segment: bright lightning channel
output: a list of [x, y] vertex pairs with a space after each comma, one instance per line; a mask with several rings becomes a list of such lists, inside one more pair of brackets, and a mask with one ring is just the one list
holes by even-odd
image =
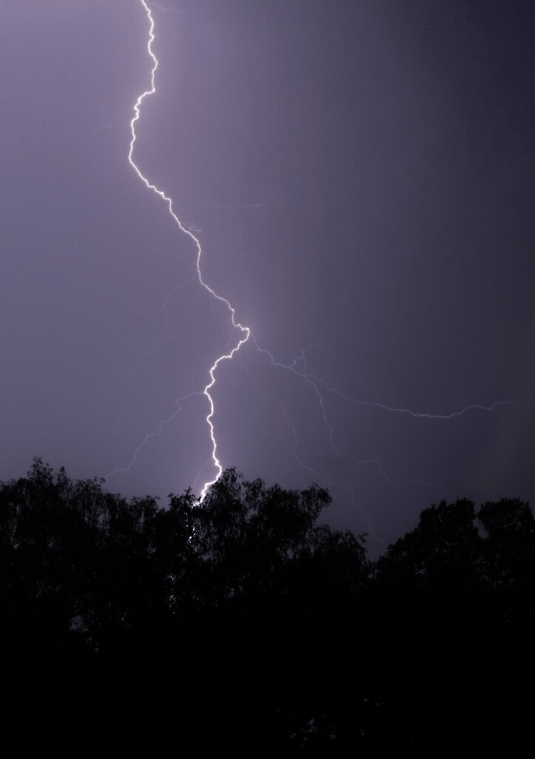
[[[172, 421], [181, 410], [181, 402], [194, 395], [204, 395], [208, 401], [209, 411], [205, 420], [208, 427], [211, 444], [211, 457], [201, 469], [196, 477], [208, 463], [213, 464], [217, 475], [211, 480], [205, 482], [201, 491], [200, 500], [204, 498], [212, 484], [218, 480], [224, 469], [218, 457], [218, 447], [213, 420], [215, 409], [212, 392], [216, 382], [217, 369], [222, 362], [232, 360], [248, 340], [257, 353], [265, 355], [271, 366], [297, 376], [311, 388], [319, 406], [326, 431], [329, 447], [335, 456], [351, 460], [356, 464], [376, 467], [383, 478], [397, 487], [407, 484], [437, 486], [447, 475], [438, 482], [397, 481], [387, 473], [378, 459], [358, 459], [353, 456], [347, 456], [334, 444], [335, 430], [327, 414], [325, 399], [327, 394], [336, 396], [346, 403], [382, 409], [388, 412], [428, 420], [449, 420], [475, 411], [492, 412], [498, 407], [508, 405], [508, 401], [496, 401], [490, 406], [470, 404], [460, 410], [445, 414], [433, 414], [393, 407], [374, 401], [367, 401], [356, 399], [329, 385], [323, 380], [308, 371], [307, 353], [315, 346], [310, 346], [288, 365], [277, 362], [271, 353], [258, 345], [250, 329], [235, 320], [235, 310], [228, 300], [217, 294], [202, 278], [201, 265], [201, 243], [194, 233], [201, 231], [194, 225], [181, 222], [173, 207], [173, 201], [141, 172], [133, 157], [137, 138], [136, 127], [145, 99], [156, 93], [155, 79], [159, 63], [153, 51], [153, 43], [155, 39], [155, 23], [149, 3], [145, 0], [140, 0], [149, 24], [147, 50], [152, 62], [149, 88], [140, 95], [134, 105], [134, 115], [130, 123], [131, 137], [128, 154], [128, 161], [144, 185], [166, 203], [170, 214], [180, 231], [189, 236], [196, 246], [196, 273], [199, 283], [211, 296], [225, 305], [228, 310], [233, 330], [239, 330], [241, 337], [230, 351], [218, 357], [208, 370], [209, 380], [202, 392], [194, 393], [175, 401], [177, 407], [169, 417], [161, 421], [158, 430], [147, 434], [135, 451], [132, 459], [126, 468], [117, 469], [108, 475], [128, 471], [149, 439], [160, 436], [164, 426]], [[242, 357], [243, 365], [250, 377], [257, 392], [263, 397], [278, 404], [285, 423], [290, 430], [293, 440], [291, 452], [298, 465], [307, 470], [330, 485], [344, 488], [349, 491], [352, 502], [366, 519], [370, 533], [378, 542], [383, 543], [374, 533], [370, 517], [358, 502], [352, 487], [346, 482], [337, 482], [321, 474], [300, 457], [298, 451], [300, 440], [297, 428], [280, 399], [262, 392]], [[204, 206], [234, 210], [265, 206], [271, 203], [256, 203], [245, 206], [222, 206], [206, 201], [181, 209], [185, 211]], [[143, 357], [141, 361], [156, 350], [158, 346]]]
[[149, 32], [147, 46], [147, 50], [152, 62], [150, 81], [150, 88], [144, 91], [138, 98], [134, 106], [134, 115], [130, 123], [131, 140], [127, 159], [137, 175], [147, 188], [160, 197], [167, 205], [170, 214], [180, 230], [192, 239], [196, 247], [196, 269], [199, 282], [211, 296], [225, 305], [229, 312], [233, 328], [239, 330], [242, 336], [229, 353], [219, 356], [209, 369], [210, 380], [203, 391], [209, 405], [209, 412], [206, 418], [212, 447], [212, 461], [217, 473], [214, 479], [206, 482], [202, 489], [200, 499], [204, 498], [210, 486], [218, 480], [223, 471], [223, 467], [217, 455], [218, 448], [213, 421], [215, 407], [211, 391], [216, 382], [216, 370], [222, 362], [231, 360], [249, 338], [251, 334], [250, 329], [235, 321], [235, 310], [228, 300], [219, 295], [208, 285], [203, 280], [201, 270], [201, 258], [202, 252], [199, 240], [194, 234], [192, 230], [184, 226], [174, 211], [172, 199], [154, 184], [149, 181], [136, 164], [133, 157], [136, 140], [136, 125], [140, 118], [141, 107], [145, 99], [156, 93], [155, 79], [159, 63], [152, 46], [155, 39], [155, 24], [151, 9], [145, 0], [139, 0], [149, 21]]

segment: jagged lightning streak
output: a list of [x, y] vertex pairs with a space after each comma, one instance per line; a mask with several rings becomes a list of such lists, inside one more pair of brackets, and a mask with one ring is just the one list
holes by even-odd
[[[210, 464], [215, 468], [216, 476], [204, 484], [201, 493], [201, 500], [205, 496], [209, 488], [222, 475], [223, 467], [218, 457], [218, 447], [214, 425], [215, 408], [212, 391], [216, 383], [216, 374], [221, 363], [233, 359], [245, 343], [249, 342], [258, 355], [264, 354], [272, 367], [293, 374], [310, 387], [320, 410], [329, 446], [334, 455], [359, 465], [374, 466], [385, 480], [398, 487], [405, 484], [437, 484], [394, 479], [386, 470], [379, 459], [359, 459], [354, 456], [344, 454], [334, 442], [335, 434], [334, 426], [327, 413], [326, 397], [335, 395], [344, 402], [383, 410], [389, 413], [429, 420], [447, 420], [476, 411], [492, 412], [496, 407], [505, 405], [505, 402], [496, 402], [490, 406], [474, 404], [448, 414], [433, 414], [414, 411], [407, 408], [395, 408], [376, 401], [365, 401], [354, 398], [329, 385], [323, 380], [308, 371], [307, 348], [289, 365], [277, 362], [269, 351], [259, 347], [250, 330], [236, 321], [235, 312], [229, 301], [219, 295], [203, 281], [201, 270], [201, 244], [195, 233], [201, 231], [194, 225], [181, 221], [174, 209], [172, 200], [143, 174], [134, 159], [136, 140], [136, 128], [145, 99], [156, 93], [156, 74], [159, 64], [153, 50], [153, 43], [155, 39], [155, 23], [148, 0], [140, 0], [148, 21], [149, 28], [147, 50], [151, 60], [150, 87], [139, 96], [134, 105], [134, 115], [130, 123], [131, 138], [128, 154], [129, 163], [145, 186], [166, 203], [170, 214], [180, 231], [189, 236], [196, 248], [196, 275], [200, 284], [210, 296], [225, 305], [228, 310], [233, 332], [239, 332], [239, 337], [232, 348], [218, 357], [208, 370], [209, 380], [203, 390], [189, 395], [202, 395], [207, 399], [209, 410], [206, 419], [211, 445], [211, 457], [199, 471], [198, 478], [206, 465]], [[300, 438], [297, 425], [279, 398], [261, 393], [264, 397], [278, 403], [285, 423], [290, 430], [293, 440], [290, 450], [298, 465], [331, 485], [348, 489], [353, 503], [366, 518], [372, 535], [373, 531], [370, 517], [358, 503], [354, 491], [347, 482], [339, 482], [322, 474], [298, 453]], [[174, 401], [178, 406], [169, 417], [161, 421], [158, 430], [147, 434], [136, 450], [130, 464], [125, 468], [114, 471], [128, 471], [146, 442], [150, 439], [159, 436], [164, 426], [173, 420], [180, 410], [180, 400]], [[236, 210], [243, 208], [262, 207], [270, 203], [256, 203], [245, 206], [220, 206], [207, 200], [186, 208], [182, 208], [182, 212], [203, 206]], [[167, 334], [154, 350], [142, 357], [141, 361], [156, 350], [169, 336]]]
[[159, 63], [153, 49], [153, 43], [155, 39], [155, 24], [151, 9], [146, 0], [139, 0], [146, 14], [149, 25], [149, 32], [147, 46], [147, 50], [152, 62], [150, 78], [150, 88], [142, 93], [138, 98], [134, 106], [134, 115], [130, 123], [131, 138], [128, 155], [128, 160], [137, 175], [147, 188], [158, 196], [167, 204], [170, 215], [180, 230], [191, 238], [196, 248], [196, 268], [198, 280], [202, 287], [214, 298], [225, 305], [229, 311], [232, 327], [240, 332], [241, 336], [236, 345], [226, 354], [219, 356], [209, 369], [210, 380], [203, 391], [209, 405], [209, 412], [206, 418], [212, 447], [212, 462], [217, 472], [216, 477], [212, 480], [205, 482], [201, 492], [201, 500], [205, 496], [209, 487], [217, 481], [222, 473], [223, 468], [217, 454], [218, 449], [213, 420], [215, 408], [211, 391], [215, 384], [217, 369], [222, 362], [231, 360], [249, 338], [251, 333], [249, 328], [242, 325], [235, 320], [235, 310], [228, 300], [219, 295], [208, 285], [203, 280], [201, 270], [201, 258], [202, 252], [200, 242], [191, 229], [183, 225], [174, 211], [172, 199], [154, 184], [143, 174], [133, 158], [136, 140], [136, 125], [140, 118], [141, 107], [145, 99], [156, 93], [155, 79]]

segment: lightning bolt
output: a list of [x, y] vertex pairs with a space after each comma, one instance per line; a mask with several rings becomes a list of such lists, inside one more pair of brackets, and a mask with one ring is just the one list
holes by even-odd
[[[200, 242], [194, 233], [200, 231], [193, 225], [181, 221], [174, 208], [172, 199], [162, 190], [145, 176], [133, 158], [137, 139], [136, 129], [145, 100], [156, 93], [156, 75], [159, 63], [153, 49], [155, 38], [155, 23], [150, 4], [145, 0], [139, 0], [146, 15], [149, 29], [148, 34], [147, 51], [152, 63], [150, 73], [150, 86], [137, 99], [133, 108], [134, 114], [130, 122], [129, 164], [148, 190], [157, 195], [167, 206], [169, 213], [179, 230], [190, 238], [194, 244], [196, 253], [196, 276], [200, 284], [212, 298], [224, 305], [229, 315], [234, 343], [227, 351], [218, 357], [208, 369], [208, 381], [203, 390], [175, 400], [177, 406], [169, 417], [162, 420], [157, 430], [147, 434], [135, 451], [127, 467], [115, 470], [108, 475], [128, 471], [149, 439], [159, 436], [165, 426], [173, 420], [181, 410], [181, 403], [193, 395], [204, 396], [208, 405], [208, 412], [205, 418], [211, 447], [211, 456], [198, 473], [197, 480], [206, 466], [213, 466], [216, 473], [212, 479], [204, 482], [199, 499], [204, 498], [211, 485], [217, 481], [223, 472], [223, 467], [218, 456], [218, 446], [214, 424], [215, 407], [213, 397], [213, 390], [216, 383], [218, 368], [225, 362], [232, 361], [239, 353], [243, 365], [252, 381], [255, 391], [268, 400], [278, 404], [284, 423], [290, 431], [293, 442], [290, 447], [291, 453], [299, 466], [330, 485], [344, 488], [349, 492], [352, 503], [365, 518], [372, 536], [381, 544], [380, 539], [374, 535], [371, 519], [357, 499], [353, 488], [346, 482], [341, 482], [321, 474], [299, 454], [300, 438], [297, 425], [281, 399], [263, 392], [251, 371], [247, 366], [242, 348], [246, 343], [259, 356], [265, 356], [271, 369], [292, 375], [309, 388], [319, 411], [326, 434], [326, 441], [333, 457], [349, 461], [358, 466], [374, 467], [383, 479], [398, 487], [405, 485], [435, 485], [440, 483], [396, 479], [387, 472], [379, 459], [361, 459], [343, 453], [335, 443], [335, 424], [329, 419], [326, 400], [328, 396], [334, 396], [344, 403], [382, 410], [389, 413], [430, 421], [444, 421], [475, 412], [492, 412], [498, 407], [507, 405], [507, 401], [497, 401], [489, 406], [470, 404], [459, 410], [443, 414], [432, 414], [401, 407], [397, 408], [375, 401], [359, 400], [335, 388], [308, 370], [308, 352], [315, 346], [310, 346], [289, 364], [278, 363], [270, 352], [258, 345], [250, 329], [236, 321], [235, 309], [228, 300], [221, 296], [203, 280], [201, 268], [202, 251]], [[204, 206], [233, 210], [262, 207], [270, 203], [256, 203], [243, 206], [220, 206], [207, 200], [187, 208], [182, 207], [182, 212]], [[172, 328], [168, 322], [169, 332], [154, 349], [141, 357], [140, 363], [155, 351], [170, 335]], [[170, 293], [174, 292], [183, 285], [177, 285]], [[170, 295], [164, 299], [164, 308]]]
[[[229, 352], [218, 357], [209, 369], [210, 380], [204, 388], [203, 393], [208, 402], [209, 412], [206, 418], [211, 444], [212, 461], [217, 473], [213, 479], [205, 482], [201, 492], [201, 501], [204, 497], [210, 486], [218, 480], [223, 471], [223, 467], [218, 457], [218, 448], [213, 421], [215, 410], [213, 398], [210, 392], [216, 383], [216, 370], [222, 362], [231, 360], [250, 337], [251, 333], [249, 328], [238, 323], [235, 318], [235, 310], [228, 300], [216, 293], [202, 278], [201, 265], [201, 259], [202, 251], [199, 239], [194, 235], [191, 229], [183, 225], [174, 210], [172, 199], [146, 177], [139, 168], [134, 159], [134, 151], [137, 138], [136, 125], [140, 118], [142, 106], [145, 100], [156, 93], [156, 74], [159, 64], [158, 60], [153, 50], [153, 45], [155, 38], [155, 24], [151, 9], [146, 0], [139, 0], [146, 14], [149, 25], [147, 50], [152, 62], [150, 77], [150, 88], [144, 91], [138, 98], [134, 106], [134, 115], [130, 123], [131, 138], [128, 154], [128, 161], [139, 178], [149, 190], [153, 192], [165, 202], [172, 218], [181, 232], [189, 236], [196, 246], [196, 270], [198, 281], [211, 297], [223, 304], [228, 310], [233, 330], [238, 330], [241, 336], [237, 343]], [[136, 451], [135, 457], [148, 438], [160, 433], [150, 433]], [[172, 416], [169, 421], [177, 414], [180, 407]]]

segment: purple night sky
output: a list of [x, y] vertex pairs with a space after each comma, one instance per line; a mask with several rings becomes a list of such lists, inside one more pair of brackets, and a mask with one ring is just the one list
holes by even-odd
[[215, 476], [204, 392], [213, 363], [236, 346], [240, 336], [223, 301], [214, 298], [197, 278], [195, 236], [200, 241], [202, 281], [235, 308], [235, 318], [253, 334], [232, 360], [221, 362], [215, 373], [213, 422], [220, 464], [286, 487], [303, 487], [314, 481], [329, 488], [335, 501], [328, 515], [333, 526], [371, 533], [370, 550], [377, 550], [412, 526], [424, 506], [465, 496], [478, 502], [510, 495], [535, 502], [535, 302], [535, 13], [531, 2], [418, 0], [166, 0], [151, 5], [155, 26], [156, 94], [143, 100], [133, 155], [139, 170], [169, 196], [187, 234], [175, 224], [164, 201], [146, 188], [127, 161], [136, 99], [150, 87], [149, 18], [141, 0], [3, 0], [0, 5], [0, 82], [2, 107], [0, 204], [1, 480], [24, 475], [36, 455], [75, 478], [106, 476], [108, 489], [127, 495], [182, 493], [189, 485], [198, 493]]

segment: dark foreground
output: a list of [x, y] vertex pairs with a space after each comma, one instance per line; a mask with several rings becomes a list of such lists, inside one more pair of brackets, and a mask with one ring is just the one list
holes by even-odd
[[402, 753], [433, 756], [447, 748], [514, 752], [534, 738], [535, 522], [529, 505], [513, 499], [480, 506], [464, 500], [424, 510], [417, 528], [399, 540], [376, 563], [367, 560], [364, 539], [317, 523], [330, 498], [327, 492], [315, 486], [300, 492], [265, 487], [261, 481], [247, 482], [229, 469], [200, 505], [190, 492], [172, 498], [165, 509], [150, 497], [129, 501], [104, 491], [99, 480], [75, 481], [36, 460], [26, 478], [0, 485], [1, 664], [5, 745], [77, 754], [87, 751], [142, 751], [189, 756], [193, 753], [314, 757], [379, 756]]

